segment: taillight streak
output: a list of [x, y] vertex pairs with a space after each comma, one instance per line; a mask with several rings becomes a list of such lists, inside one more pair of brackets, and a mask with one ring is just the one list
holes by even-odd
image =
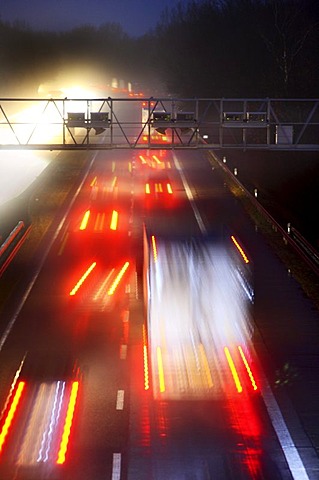
[[154, 235], [151, 236], [151, 237], [153, 253], [154, 262], [156, 263], [157, 261], [157, 251], [156, 240]]
[[159, 383], [159, 388], [161, 393], [165, 392], [166, 388], [165, 383], [164, 371], [163, 366], [162, 352], [160, 347], [158, 345], [157, 350], [157, 363], [158, 367]]
[[110, 229], [115, 231], [117, 229], [118, 221], [118, 212], [115, 210], [113, 210], [111, 219], [110, 228]]
[[72, 385], [69, 402], [65, 419], [64, 427], [60, 444], [60, 446], [56, 463], [58, 464], [62, 464], [65, 462], [67, 449], [68, 448], [69, 436], [70, 436], [73, 419], [76, 403], [79, 386], [79, 382], [75, 381]]
[[241, 346], [238, 346], [238, 349], [241, 357], [244, 364], [250, 380], [253, 388], [256, 391], [258, 388], [256, 383], [252, 372]]
[[90, 215], [90, 210], [87, 210], [84, 215], [81, 222], [80, 226], [80, 230], [82, 231], [86, 229], [87, 227]]
[[203, 344], [200, 344], [199, 347], [201, 362], [204, 367], [207, 383], [210, 388], [213, 387], [213, 383], [210, 370], [209, 365], [206, 354]]
[[144, 374], [144, 388], [145, 390], [149, 390], [150, 386], [149, 381], [149, 376], [148, 357], [148, 352], [147, 343], [146, 330], [144, 324], [143, 326], [143, 354]]
[[167, 192], [170, 194], [174, 193], [173, 192], [172, 188], [170, 183], [167, 183]]
[[118, 274], [108, 291], [108, 295], [113, 295], [124, 274], [127, 269], [129, 265], [129, 262], [125, 262], [125, 263]]
[[139, 155], [139, 157], [141, 161], [141, 163], [146, 164], [147, 164], [147, 162], [143, 156], [141, 155]]
[[70, 292], [69, 294], [70, 296], [74, 296], [85, 281], [87, 278], [91, 273], [96, 266], [96, 262], [93, 262], [90, 266], [85, 272], [74, 287]]
[[4, 423], [0, 434], [0, 454], [1, 454], [3, 447], [6, 438], [13, 420], [23, 392], [25, 386], [25, 382], [21, 381], [18, 384], [16, 392], [14, 396], [10, 407]]
[[113, 268], [109, 273], [102, 283], [100, 287], [96, 293], [93, 298], [94, 301], [96, 301], [102, 296], [103, 296], [106, 289], [106, 285], [107, 285], [110, 279], [113, 274], [115, 269]]
[[237, 371], [233, 360], [229, 350], [227, 347], [224, 347], [224, 350], [228, 364], [232, 374], [238, 393], [241, 393], [243, 390]]

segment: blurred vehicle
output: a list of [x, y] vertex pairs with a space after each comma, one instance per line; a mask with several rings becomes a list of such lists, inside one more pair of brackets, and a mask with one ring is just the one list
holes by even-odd
[[[29, 355], [23, 360], [13, 379], [7, 399], [1, 413], [0, 426], [0, 478], [12, 478], [12, 472], [16, 472], [14, 478], [47, 478], [48, 473], [56, 469], [59, 474], [61, 466], [66, 462], [74, 414], [75, 413], [80, 383], [80, 371], [77, 365], [68, 355], [50, 358], [45, 355]], [[56, 474], [54, 478], [58, 478]]]
[[144, 282], [146, 321], [148, 361], [147, 366], [151, 373], [153, 395], [155, 399], [175, 400], [217, 398], [225, 394], [233, 396], [243, 392], [252, 394], [258, 390], [254, 372], [253, 357], [250, 350], [250, 343], [253, 332], [251, 314], [251, 307], [253, 302], [252, 273], [251, 263], [236, 237], [227, 238], [201, 237], [176, 237], [171, 238], [150, 234], [145, 227], [144, 234]]

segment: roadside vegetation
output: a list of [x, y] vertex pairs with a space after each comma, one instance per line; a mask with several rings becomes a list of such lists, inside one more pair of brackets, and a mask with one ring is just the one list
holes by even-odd
[[0, 57], [2, 67], [0, 71], [0, 95], [5, 96], [17, 95], [22, 85], [28, 86], [30, 94], [42, 82], [58, 73], [68, 64], [81, 61], [98, 70], [147, 87], [156, 88], [160, 85], [165, 92], [182, 97], [296, 97], [317, 98], [319, 89], [319, 2], [315, 0], [195, 0], [179, 2], [176, 8], [163, 10], [161, 20], [146, 34], [137, 38], [130, 38], [119, 25], [107, 22], [107, 8], [105, 15], [105, 23], [99, 28], [87, 25], [65, 32], [32, 31], [26, 24], [8, 24], [0, 21]]

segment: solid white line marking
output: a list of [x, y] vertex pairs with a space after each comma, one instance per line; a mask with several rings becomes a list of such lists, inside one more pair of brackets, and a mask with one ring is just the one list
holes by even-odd
[[175, 166], [179, 173], [188, 199], [190, 203], [192, 208], [199, 227], [202, 234], [206, 234], [207, 232], [206, 228], [203, 221], [199, 211], [197, 207], [191, 191], [178, 160], [175, 154], [173, 152], [173, 158]]
[[119, 410], [123, 410], [124, 406], [124, 390], [118, 390], [117, 394], [116, 409]]
[[121, 454], [119, 453], [114, 453], [113, 456], [112, 475], [111, 480], [120, 480], [121, 472]]
[[292, 475], [295, 480], [309, 480], [309, 477], [304, 466], [297, 449], [295, 446], [287, 427], [277, 402], [267, 381], [265, 380], [262, 395], [265, 404], [273, 426], [275, 430]]

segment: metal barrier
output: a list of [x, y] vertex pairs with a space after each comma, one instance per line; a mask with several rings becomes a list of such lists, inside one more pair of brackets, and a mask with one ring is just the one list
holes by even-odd
[[226, 163], [221, 161], [213, 152], [210, 152], [215, 161], [219, 164], [220, 168], [224, 171], [244, 194], [248, 198], [250, 202], [262, 216], [271, 226], [274, 231], [279, 234], [283, 241], [283, 245], [285, 246], [289, 244], [293, 250], [311, 269], [315, 274], [319, 276], [319, 254], [297, 230], [289, 224], [288, 225], [287, 231], [277, 223], [277, 222], [252, 194], [241, 184], [236, 175], [229, 170]]
[[169, 149], [187, 148], [208, 149], [233, 148], [242, 149], [303, 150], [319, 150], [319, 99], [193, 98], [109, 98], [76, 99], [0, 98], [0, 149], [31, 149], [51, 150], [90, 149], [95, 150], [123, 148], [132, 149], [164, 148]]

